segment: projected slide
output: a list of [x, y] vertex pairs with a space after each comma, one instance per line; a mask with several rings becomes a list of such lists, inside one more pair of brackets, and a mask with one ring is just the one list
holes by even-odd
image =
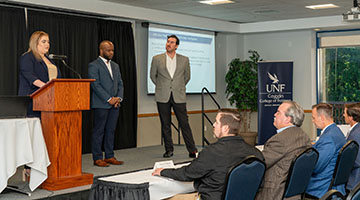
[[215, 37], [213, 32], [208, 32], [189, 30], [182, 30], [172, 27], [172, 28], [156, 25], [149, 25], [148, 42], [148, 81], [148, 94], [155, 94], [155, 86], [152, 82], [149, 74], [151, 65], [152, 57], [165, 52], [165, 47], [167, 39], [167, 36], [174, 34], [180, 39], [180, 44], [176, 52], [190, 58], [191, 78], [189, 82], [186, 86], [186, 93], [201, 93], [201, 88], [206, 87], [211, 92], [215, 92]]

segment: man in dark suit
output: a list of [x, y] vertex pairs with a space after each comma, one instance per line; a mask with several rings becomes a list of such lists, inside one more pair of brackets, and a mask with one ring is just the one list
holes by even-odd
[[[218, 141], [208, 146], [201, 151], [196, 159], [191, 162], [191, 164], [177, 169], [168, 169], [158, 168], [151, 174], [154, 175], [167, 177], [181, 181], [194, 181], [194, 187], [201, 196], [201, 200], [219, 200], [224, 191], [224, 188], [226, 180], [226, 176], [230, 168], [248, 156], [253, 155], [262, 160], [264, 159], [260, 151], [253, 146], [247, 144], [239, 134], [240, 126], [240, 116], [237, 111], [230, 109], [220, 109], [216, 117], [216, 120], [213, 125], [213, 134], [218, 140]], [[198, 194], [192, 194], [178, 195], [170, 199], [197, 199], [192, 197], [198, 196]]]
[[259, 190], [256, 199], [261, 200], [269, 199], [274, 200], [281, 200], [284, 192], [286, 179], [288, 175], [289, 169], [293, 159], [295, 158], [297, 154], [311, 146], [310, 138], [308, 136], [300, 127], [302, 125], [304, 118], [304, 111], [295, 101], [285, 101], [279, 106], [277, 111], [274, 115], [274, 125], [277, 129], [277, 133], [268, 140], [265, 144], [262, 152], [265, 159], [267, 169], [265, 173], [263, 184]]
[[166, 151], [162, 157], [169, 157], [173, 156], [173, 143], [171, 135], [171, 109], [172, 107], [179, 123], [186, 146], [189, 153], [189, 157], [196, 157], [197, 150], [195, 144], [190, 126], [189, 127], [186, 105], [186, 85], [190, 79], [190, 66], [188, 57], [186, 57], [176, 53], [179, 43], [179, 39], [174, 35], [170, 35], [167, 40], [166, 47], [166, 53], [160, 54], [153, 57], [151, 65], [150, 77], [155, 86], [155, 98], [157, 105], [161, 123], [161, 131], [164, 138], [165, 148]]
[[[320, 103], [312, 106], [312, 120], [316, 127], [321, 130], [321, 134], [318, 141], [313, 146], [319, 153], [319, 157], [309, 182], [306, 192], [306, 197], [310, 199], [314, 199], [321, 198], [328, 190], [329, 186], [331, 182], [337, 159], [339, 151], [346, 143], [344, 135], [334, 122], [333, 120], [332, 107], [330, 104]], [[338, 190], [345, 196], [345, 189], [344, 185], [339, 185], [332, 188]]]
[[[360, 124], [359, 126], [360, 118], [360, 103], [353, 103], [351, 104], [345, 104], [344, 114], [343, 115], [346, 123], [350, 125], [351, 127], [349, 131], [349, 133], [347, 137], [347, 141], [353, 140], [360, 144]], [[355, 162], [348, 181], [346, 187], [346, 189], [350, 191], [355, 188], [355, 187], [359, 182], [360, 184], [360, 153], [358, 152]]]
[[[113, 148], [114, 144], [114, 135], [118, 118], [120, 103], [123, 99], [123, 83], [121, 77], [119, 66], [111, 60], [114, 54], [114, 45], [109, 41], [106, 40], [101, 42], [99, 46], [100, 52], [100, 56], [89, 64], [88, 74], [90, 79], [95, 79], [95, 82], [91, 82], [91, 107], [94, 111], [94, 125], [92, 133], [92, 150], [94, 165], [101, 167], [106, 167], [110, 164], [117, 165], [123, 164], [123, 161], [118, 161], [114, 156]], [[102, 143], [104, 143], [105, 158], [103, 161]]]

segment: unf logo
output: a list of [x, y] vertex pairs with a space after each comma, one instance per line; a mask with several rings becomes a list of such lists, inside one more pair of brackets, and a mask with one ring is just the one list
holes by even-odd
[[273, 81], [272, 84], [266, 84], [266, 91], [269, 93], [282, 92], [285, 88], [285, 84], [278, 84], [279, 80], [276, 74], [274, 73], [273, 75], [268, 72], [267, 72], [269, 79]]

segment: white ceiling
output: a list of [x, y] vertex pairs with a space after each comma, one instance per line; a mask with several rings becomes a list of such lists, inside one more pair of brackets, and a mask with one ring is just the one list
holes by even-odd
[[[102, 0], [104, 1], [140, 7], [153, 9], [177, 13], [203, 17], [239, 23], [257, 22], [279, 20], [316, 17], [340, 15], [350, 10], [353, 6], [353, 0], [234, 0], [236, 3], [219, 5], [213, 6], [199, 3], [198, 0]], [[318, 10], [313, 10], [305, 8], [307, 5], [328, 4], [330, 3], [340, 6], [337, 8]]]

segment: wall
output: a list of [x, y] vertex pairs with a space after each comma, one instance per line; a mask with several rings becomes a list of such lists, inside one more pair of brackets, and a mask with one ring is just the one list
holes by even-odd
[[[135, 24], [135, 32], [136, 52], [138, 87], [138, 113], [157, 113], [156, 103], [154, 99], [154, 95], [148, 95], [146, 86], [147, 82], [147, 64], [147, 28], [141, 26], [141, 23], [137, 22]], [[215, 38], [216, 52], [216, 89], [217, 93], [212, 96], [217, 100], [221, 107], [225, 107], [227, 103], [225, 96], [225, 75], [227, 67], [227, 63], [237, 54], [237, 45], [228, 41], [232, 39], [236, 42], [236, 35], [227, 34], [223, 33], [218, 33]], [[189, 111], [194, 110], [201, 110], [201, 94], [191, 94], [187, 96], [187, 107]], [[216, 109], [216, 105], [211, 102], [209, 98], [205, 98], [205, 110]], [[165, 51], [165, 45], [164, 47], [164, 53]]]
[[[316, 103], [316, 75], [315, 32], [311, 30], [301, 30], [299, 31], [293, 31], [273, 32], [263, 33], [245, 34], [243, 47], [244, 57], [248, 57], [247, 52], [250, 49], [258, 51], [262, 59], [267, 60], [285, 60], [294, 62], [293, 83], [293, 100], [297, 102], [306, 110], [311, 110], [311, 106]], [[313, 137], [314, 131], [311, 121], [311, 113], [307, 113], [305, 122], [303, 127], [309, 135]]]
[[[147, 89], [146, 85], [147, 81], [147, 28], [141, 26], [141, 22], [136, 22], [135, 25], [136, 59], [137, 63], [138, 93], [138, 110], [139, 114], [150, 114], [150, 116], [140, 117], [138, 121], [138, 142], [137, 146], [147, 146], [160, 144], [160, 139], [161, 133], [159, 117], [151, 115], [151, 113], [157, 113], [156, 103], [154, 99], [154, 95], [147, 95]], [[225, 95], [225, 76], [227, 68], [227, 65], [233, 58], [238, 56], [240, 48], [237, 44], [238, 34], [217, 33], [215, 40], [216, 50], [216, 89], [217, 93], [213, 95], [221, 107], [227, 107], [227, 101]], [[201, 114], [190, 114], [189, 120], [197, 146], [201, 144]], [[187, 107], [188, 111], [201, 111], [201, 94], [191, 94], [187, 96]], [[217, 106], [211, 101], [209, 97], [205, 97], [204, 110], [212, 110], [217, 109]], [[212, 129], [211, 124], [207, 124], [207, 132], [208, 138], [212, 139]], [[215, 113], [209, 113], [210, 118], [214, 121], [215, 117]], [[173, 132], [174, 142], [178, 140], [174, 129]], [[174, 116], [172, 121], [177, 125], [176, 119]]]

